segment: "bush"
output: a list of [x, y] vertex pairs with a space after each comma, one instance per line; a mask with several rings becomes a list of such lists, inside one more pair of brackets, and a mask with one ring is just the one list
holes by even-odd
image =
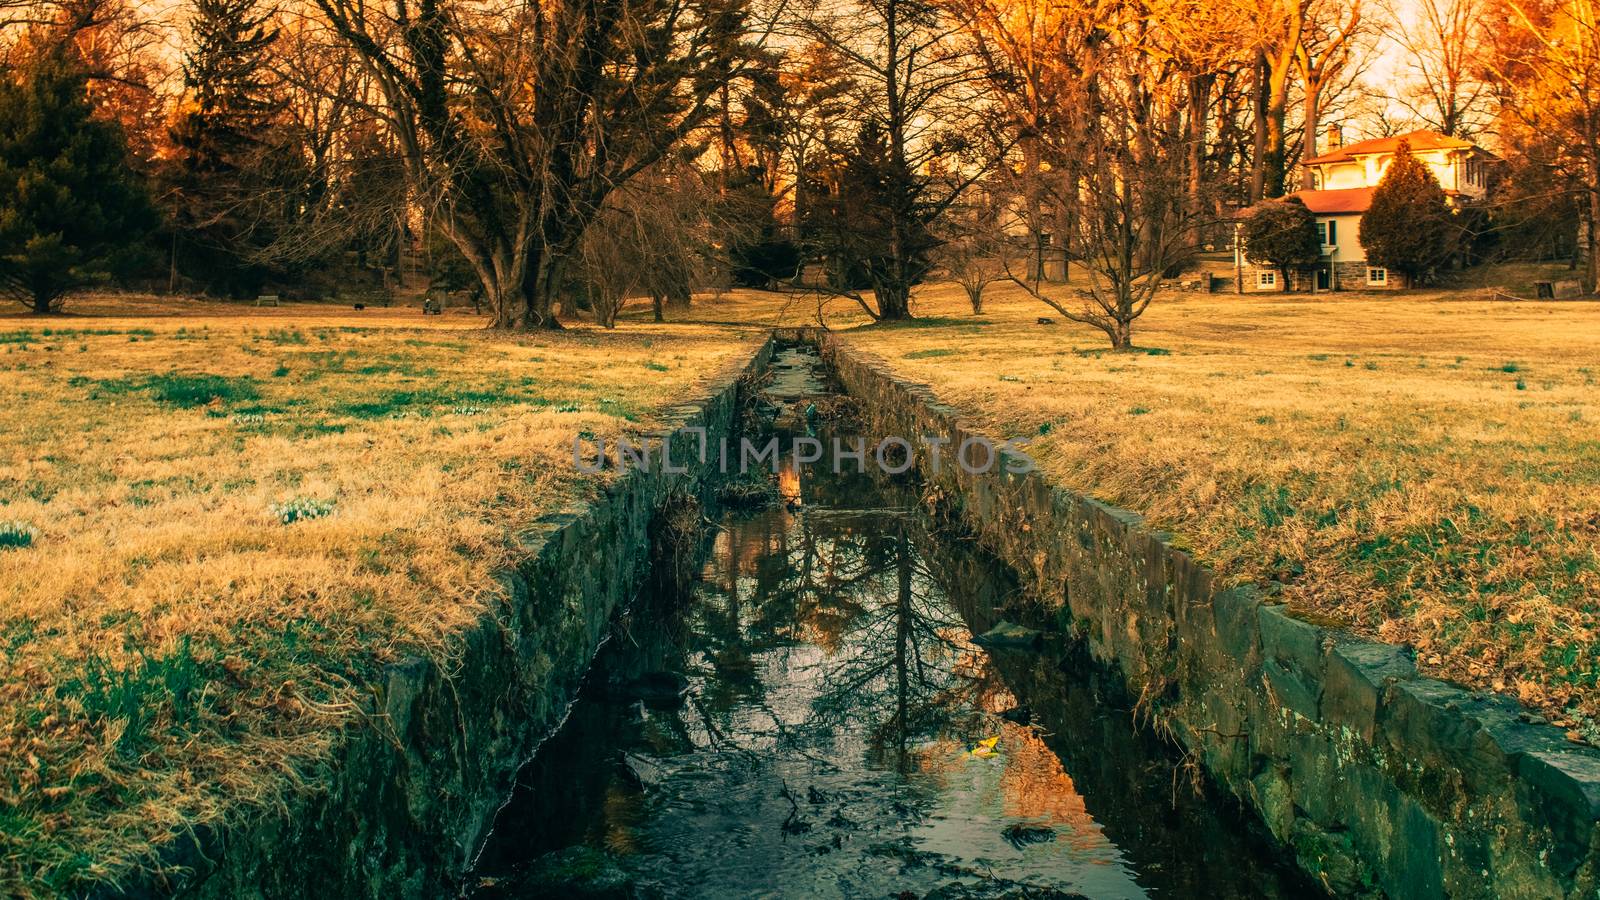
[[1267, 200], [1250, 209], [1243, 228], [1246, 257], [1254, 264], [1272, 267], [1279, 272], [1281, 285], [1287, 290], [1291, 270], [1316, 264], [1320, 260], [1321, 249], [1314, 216], [1299, 198], [1291, 197], [1281, 200]]
[[1360, 239], [1370, 265], [1383, 267], [1402, 273], [1410, 286], [1426, 281], [1454, 252], [1459, 231], [1440, 185], [1430, 169], [1412, 154], [1407, 142], [1401, 140], [1394, 159], [1373, 194], [1371, 205], [1361, 221]]

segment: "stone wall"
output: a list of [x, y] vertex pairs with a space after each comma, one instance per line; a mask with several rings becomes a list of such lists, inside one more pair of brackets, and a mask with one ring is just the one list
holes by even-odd
[[1388, 270], [1386, 282], [1380, 286], [1367, 283], [1368, 263], [1363, 261], [1344, 261], [1334, 264], [1333, 276], [1337, 289], [1363, 291], [1402, 290], [1407, 286], [1405, 276], [1396, 270]]
[[[1129, 513], [1057, 487], [1039, 473], [1004, 474], [1004, 459], [989, 474], [971, 475], [948, 463], [926, 477], [961, 503], [965, 517], [985, 544], [1020, 572], [1031, 593], [1056, 610], [1060, 628], [1084, 639], [1095, 658], [1116, 670], [1151, 722], [1260, 818], [1302, 867], [1337, 894], [1353, 896], [1538, 898], [1596, 896], [1600, 806], [1600, 751], [1573, 744], [1507, 697], [1475, 693], [1418, 675], [1408, 650], [1372, 642], [1295, 616], [1262, 587], [1222, 587], [1210, 572]], [[973, 434], [926, 386], [892, 376], [888, 365], [833, 335], [810, 333], [877, 435], [944, 436], [956, 446]]]
[[[468, 872], [520, 768], [563, 720], [614, 612], [632, 599], [648, 569], [652, 522], [664, 501], [683, 492], [707, 497], [715, 485], [714, 466], [695, 465], [699, 439], [680, 434], [671, 454], [674, 466], [689, 463], [689, 474], [673, 476], [634, 470], [614, 480], [603, 497], [576, 512], [547, 517], [538, 533], [525, 537], [519, 564], [497, 576], [504, 599], [457, 644], [459, 654], [447, 670], [432, 660], [413, 658], [391, 666], [360, 718], [341, 738], [336, 756], [304, 777], [305, 788], [286, 805], [225, 830], [202, 829], [175, 839], [162, 862], [169, 874], [105, 888], [99, 896], [289, 897], [422, 898], [453, 896], [456, 882]], [[764, 370], [772, 351], [769, 341], [753, 357], [716, 374], [701, 400], [679, 404], [662, 417], [664, 429], [705, 425], [712, 443], [736, 429], [742, 376]]]

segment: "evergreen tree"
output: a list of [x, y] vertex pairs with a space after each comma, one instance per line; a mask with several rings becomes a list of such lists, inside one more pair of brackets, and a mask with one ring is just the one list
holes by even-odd
[[1252, 208], [1244, 223], [1243, 234], [1246, 256], [1254, 264], [1274, 267], [1279, 273], [1280, 282], [1287, 291], [1290, 271], [1316, 264], [1320, 258], [1321, 249], [1314, 216], [1298, 197], [1263, 201]]
[[799, 250], [795, 243], [782, 235], [776, 215], [777, 198], [762, 179], [758, 169], [753, 166], [740, 176], [727, 178], [724, 193], [714, 209], [717, 228], [728, 258], [732, 283], [742, 287], [769, 288], [773, 282], [793, 279], [798, 274]]
[[924, 201], [924, 180], [892, 157], [885, 132], [871, 120], [861, 131], [837, 172], [837, 189], [828, 202], [815, 202], [802, 225], [815, 251], [828, 258], [831, 286], [842, 291], [874, 290], [882, 318], [908, 318], [909, 288], [921, 282], [931, 268], [930, 254], [939, 245], [930, 228], [941, 209]]
[[1369, 263], [1403, 273], [1409, 286], [1423, 282], [1437, 268], [1446, 262], [1455, 248], [1458, 230], [1440, 184], [1429, 168], [1412, 154], [1407, 142], [1402, 141], [1382, 180], [1374, 190], [1370, 207], [1361, 220], [1360, 239]]
[[87, 76], [81, 67], [59, 48], [0, 82], [0, 291], [40, 313], [57, 312], [66, 293], [124, 270], [136, 261], [140, 243], [155, 223], [146, 190], [129, 168], [125, 137], [117, 124], [95, 118], [86, 90]]
[[257, 289], [269, 274], [255, 255], [273, 239], [275, 227], [290, 211], [282, 208], [287, 198], [280, 184], [289, 155], [277, 142], [276, 128], [282, 108], [270, 67], [270, 51], [279, 34], [270, 22], [272, 12], [259, 9], [257, 0], [194, 0], [191, 41], [182, 66], [189, 97], [171, 132], [179, 151], [171, 196], [179, 250], [174, 251], [179, 267], [202, 281], [208, 289], [237, 294]]

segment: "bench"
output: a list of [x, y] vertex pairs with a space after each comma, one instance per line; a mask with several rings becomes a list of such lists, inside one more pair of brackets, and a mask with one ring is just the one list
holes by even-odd
[[258, 295], [255, 301], [255, 306], [260, 307], [264, 305], [270, 305], [278, 308], [280, 299], [278, 295]]

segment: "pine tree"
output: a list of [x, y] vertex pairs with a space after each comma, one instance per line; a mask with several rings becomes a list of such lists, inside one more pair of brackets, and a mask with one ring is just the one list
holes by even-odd
[[1242, 228], [1246, 255], [1253, 264], [1270, 266], [1279, 271], [1281, 284], [1287, 289], [1291, 270], [1313, 265], [1319, 261], [1321, 249], [1314, 216], [1298, 197], [1290, 197], [1285, 199], [1264, 201], [1252, 208]]
[[281, 193], [273, 182], [286, 157], [274, 134], [284, 103], [275, 93], [269, 55], [279, 32], [270, 24], [271, 12], [258, 9], [258, 0], [194, 0], [191, 42], [183, 61], [184, 81], [190, 95], [172, 130], [172, 139], [179, 151], [172, 196], [174, 225], [185, 248], [180, 266], [212, 288], [234, 294], [257, 288], [267, 274], [253, 256], [273, 238], [274, 226], [282, 219]]
[[86, 72], [63, 51], [56, 50], [0, 82], [0, 292], [42, 314], [57, 311], [66, 293], [123, 270], [135, 260], [137, 246], [155, 223], [147, 192], [129, 168], [126, 140], [117, 124], [95, 118], [88, 96]]
[[1455, 248], [1458, 230], [1440, 184], [1429, 168], [1415, 157], [1406, 141], [1401, 141], [1395, 156], [1373, 194], [1371, 205], [1361, 220], [1360, 239], [1370, 265], [1383, 267], [1402, 273], [1410, 286], [1422, 282], [1447, 260]]
[[906, 164], [895, 162], [885, 132], [872, 120], [862, 128], [837, 171], [837, 192], [830, 202], [814, 202], [804, 224], [814, 251], [829, 259], [829, 278], [835, 289], [852, 291], [870, 288], [877, 294], [878, 315], [889, 319], [909, 317], [908, 290], [921, 281], [931, 268], [930, 254], [939, 244], [930, 227], [939, 209], [923, 201], [923, 182]]

